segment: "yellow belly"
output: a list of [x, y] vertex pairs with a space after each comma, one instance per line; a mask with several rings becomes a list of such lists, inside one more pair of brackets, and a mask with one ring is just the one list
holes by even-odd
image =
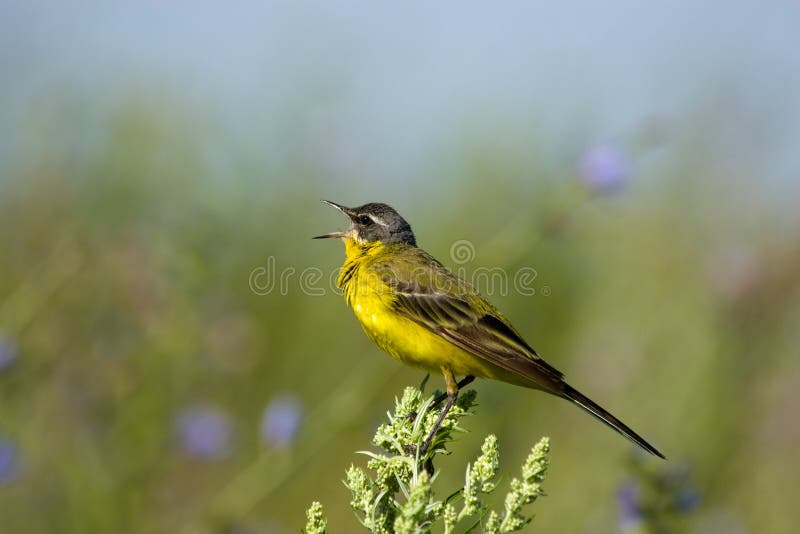
[[502, 375], [506, 374], [503, 370], [463, 350], [425, 328], [410, 320], [397, 314], [389, 308], [382, 298], [373, 294], [363, 294], [352, 300], [353, 310], [368, 337], [374, 341], [379, 347], [395, 358], [403, 363], [435, 373], [441, 372], [442, 367], [448, 367], [457, 375], [470, 375], [489, 378], [503, 379]]

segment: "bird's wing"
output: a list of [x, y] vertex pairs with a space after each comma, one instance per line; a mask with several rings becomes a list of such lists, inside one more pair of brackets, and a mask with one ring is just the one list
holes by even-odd
[[501, 314], [467, 284], [426, 253], [422, 261], [413, 261], [401, 268], [396, 264], [375, 265], [384, 284], [392, 293], [392, 305], [395, 311], [463, 349], [500, 367], [529, 379], [542, 386], [552, 387], [563, 379], [563, 374], [545, 361], [522, 338]]
[[476, 356], [529, 380], [530, 384], [570, 400], [613, 429], [651, 453], [664, 459], [663, 454], [606, 410], [564, 382], [563, 374], [539, 357], [500, 313], [468, 285], [419, 248], [407, 252], [404, 260], [394, 256], [391, 262], [375, 265], [383, 286], [390, 294], [395, 311]]

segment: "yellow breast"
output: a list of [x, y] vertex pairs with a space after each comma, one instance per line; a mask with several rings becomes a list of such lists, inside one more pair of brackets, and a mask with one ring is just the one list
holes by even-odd
[[496, 369], [469, 353], [457, 347], [424, 327], [401, 315], [393, 309], [394, 294], [377, 273], [370, 270], [371, 258], [386, 252], [381, 244], [366, 250], [348, 246], [348, 258], [343, 267], [339, 281], [348, 302], [368, 337], [386, 352], [403, 363], [437, 373], [445, 366], [451, 368], [455, 374], [494, 377]]
[[381, 297], [375, 294], [361, 293], [352, 303], [353, 310], [368, 337], [387, 353], [406, 364], [434, 372], [440, 372], [443, 360], [451, 352], [459, 350], [448, 342], [412, 321], [399, 315], [389, 308]]

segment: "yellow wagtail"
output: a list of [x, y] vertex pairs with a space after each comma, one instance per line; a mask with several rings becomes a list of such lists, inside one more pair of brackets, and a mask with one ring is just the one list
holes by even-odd
[[[503, 315], [469, 285], [416, 245], [416, 240], [409, 224], [387, 204], [371, 203], [351, 209], [329, 201], [323, 201], [344, 213], [351, 220], [347, 231], [329, 233], [315, 238], [342, 238], [345, 244], [346, 258], [337, 282], [368, 337], [382, 349], [403, 363], [432, 372], [441, 372], [445, 378], [447, 401], [423, 448], [427, 448], [445, 415], [456, 399], [459, 389], [477, 377], [494, 379], [547, 392], [571, 401], [616, 431], [652, 454], [664, 458], [663, 454], [614, 416], [565, 382], [563, 374], [540, 357]], [[466, 376], [461, 382], [457, 382], [456, 375]]]

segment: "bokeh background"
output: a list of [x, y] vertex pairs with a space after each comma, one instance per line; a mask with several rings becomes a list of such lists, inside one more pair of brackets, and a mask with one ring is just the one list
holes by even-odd
[[[344, 228], [345, 220], [318, 201], [391, 203], [412, 223], [420, 244], [453, 269], [535, 269], [534, 295], [482, 287], [532, 344], [577, 385], [664, 450], [671, 461], [636, 460], [630, 444], [564, 401], [509, 385], [478, 382], [480, 405], [467, 434], [441, 466], [440, 488], [455, 487], [486, 433], [498, 434], [507, 481], [540, 435], [550, 435], [553, 449], [547, 499], [539, 500], [531, 532], [638, 532], [651, 527], [647, 506], [661, 507], [665, 531], [714, 533], [795, 532], [800, 491], [800, 151], [800, 9], [796, 2], [530, 3], [378, 5], [359, 3], [70, 2], [10, 1], [0, 5], [0, 513], [3, 532], [298, 533], [311, 500], [325, 504], [331, 533], [358, 531], [341, 480], [398, 393], [423, 379], [421, 372], [401, 367], [371, 345], [329, 282], [344, 257], [340, 243], [310, 241], [312, 235]], [[469, 240], [471, 255], [454, 257], [451, 249], [458, 240]]]

